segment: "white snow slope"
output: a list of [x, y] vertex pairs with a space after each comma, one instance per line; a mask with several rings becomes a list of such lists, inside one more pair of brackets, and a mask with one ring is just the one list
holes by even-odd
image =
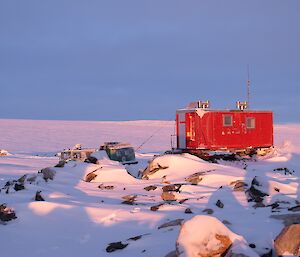
[[[148, 161], [153, 157], [153, 153], [160, 153], [170, 148], [170, 135], [174, 133], [174, 122], [166, 121], [91, 122], [73, 121], [0, 120], [0, 149], [4, 149], [12, 154], [8, 156], [0, 156], [0, 204], [4, 203], [15, 210], [17, 219], [0, 225], [0, 242], [1, 256], [29, 257], [126, 256], [164, 256], [174, 250], [180, 226], [173, 226], [159, 229], [160, 225], [175, 219], [189, 220], [196, 215], [207, 215], [202, 211], [209, 208], [214, 211], [211, 215], [226, 223], [227, 227], [233, 232], [244, 237], [247, 242], [257, 245], [254, 251], [261, 254], [272, 248], [273, 241], [284, 225], [280, 220], [270, 218], [271, 215], [290, 213], [289, 208], [299, 204], [300, 196], [300, 124], [275, 125], [275, 141], [276, 149], [272, 156], [255, 161], [239, 162], [222, 162], [218, 164], [209, 163], [190, 155], [175, 156], [167, 155], [158, 157], [157, 161], [169, 168], [157, 172], [147, 180], [136, 179], [137, 172], [146, 167]], [[157, 133], [137, 152], [138, 164], [126, 167], [114, 162], [97, 165], [79, 162], [68, 162], [64, 168], [55, 168], [56, 174], [53, 180], [44, 181], [40, 176], [34, 183], [25, 182], [25, 189], [18, 191], [10, 188], [8, 194], [2, 189], [8, 181], [20, 178], [23, 174], [36, 174], [42, 168], [54, 166], [59, 160], [52, 154], [80, 142], [85, 147], [97, 147], [105, 141], [123, 141], [132, 143], [136, 148], [155, 132]], [[265, 206], [279, 201], [279, 208], [272, 209], [272, 207], [254, 208], [254, 202], [248, 202], [244, 192], [236, 192], [230, 183], [237, 180], [244, 180], [249, 186], [255, 175], [262, 184], [265, 192], [269, 194], [264, 200]], [[184, 183], [176, 194], [177, 201], [166, 203], [161, 199], [162, 187], [168, 183]], [[197, 172], [208, 172], [197, 186], [185, 182], [186, 177]], [[119, 241], [128, 244], [126, 248], [110, 253], [106, 252], [107, 244]], [[85, 175], [96, 170], [97, 178], [91, 182], [84, 182]], [[134, 205], [123, 204], [124, 196], [135, 196]], [[46, 201], [34, 201], [35, 193], [39, 190]], [[148, 185], [155, 185], [158, 189], [151, 191], [143, 190]], [[157, 211], [151, 211], [149, 207], [163, 203]], [[288, 168], [291, 174], [285, 174], [276, 168]], [[216, 206], [218, 199], [225, 205], [222, 209]], [[188, 215], [184, 211], [189, 207], [193, 213]], [[132, 238], [142, 234], [142, 238]], [[109, 189], [102, 186], [114, 186]]]

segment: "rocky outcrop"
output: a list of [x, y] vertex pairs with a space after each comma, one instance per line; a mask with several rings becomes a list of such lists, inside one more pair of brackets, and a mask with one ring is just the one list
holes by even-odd
[[85, 178], [85, 182], [90, 182], [94, 180], [97, 176], [98, 175], [93, 172], [95, 171], [88, 173]]
[[8, 151], [1, 149], [0, 150], [0, 156], [6, 156], [10, 155]]
[[259, 203], [263, 202], [265, 196], [269, 196], [268, 194], [264, 192], [264, 189], [261, 182], [259, 182], [257, 177], [254, 177], [254, 178], [251, 183], [251, 187], [246, 191], [248, 197], [248, 201], [253, 201], [257, 203]]
[[273, 169], [274, 172], [279, 172], [277, 171], [281, 172], [284, 172], [284, 175], [292, 175], [296, 172], [293, 170], [291, 170], [286, 167], [283, 167], [279, 168]]
[[172, 184], [168, 185], [162, 187], [163, 192], [171, 192], [169, 191], [179, 192], [180, 188], [181, 188], [182, 184]]
[[171, 221], [170, 221], [163, 224], [158, 227], [158, 229], [166, 228], [169, 227], [178, 226], [182, 224], [184, 220], [185, 219], [176, 219]]
[[231, 232], [221, 221], [214, 217], [203, 215], [198, 215], [183, 224], [179, 233], [176, 244], [176, 254], [180, 257], [192, 257], [196, 256], [205, 257], [215, 257], [226, 256], [230, 257], [237, 256], [259, 257], [248, 245], [244, 238]]
[[200, 183], [203, 179], [204, 176], [208, 173], [213, 171], [215, 170], [206, 170], [208, 171], [203, 171], [195, 173], [185, 178], [185, 181], [191, 183], [192, 185], [196, 185]]
[[42, 197], [41, 192], [42, 191], [37, 191], [35, 197], [35, 201], [44, 201], [46, 200]]
[[185, 177], [185, 181], [191, 183], [193, 185], [198, 185], [203, 179], [202, 175], [204, 175], [200, 172], [198, 173], [196, 173], [191, 175], [186, 178]]
[[191, 209], [190, 208], [186, 208], [184, 212], [184, 213], [188, 214], [192, 214], [193, 213]]
[[203, 212], [209, 214], [209, 215], [214, 213], [213, 209], [207, 208], [202, 211]]
[[143, 188], [145, 189], [143, 190], [150, 191], [157, 189], [157, 186], [149, 185], [151, 186], [147, 186]]
[[289, 255], [300, 256], [300, 224], [295, 224], [287, 226], [281, 232], [276, 238], [274, 242], [274, 246], [278, 256]]
[[230, 185], [233, 186], [233, 191], [242, 192], [244, 192], [248, 186], [248, 184], [241, 180], [238, 180], [231, 182]]
[[59, 168], [63, 168], [66, 162], [67, 161], [61, 160], [57, 163], [59, 164], [57, 164], [53, 167]]
[[295, 205], [297, 206], [293, 206], [289, 208], [288, 207], [288, 211], [296, 212], [300, 212], [300, 205]]
[[53, 180], [55, 176], [56, 172], [55, 170], [49, 167], [43, 169], [38, 173], [42, 173], [43, 175], [43, 179], [47, 182], [49, 180]]
[[1, 204], [0, 207], [0, 222], [5, 224], [5, 222], [7, 222], [17, 218], [15, 213], [12, 209], [7, 207], [5, 204]]
[[100, 184], [98, 187], [99, 189], [104, 190], [113, 190], [114, 188], [114, 186], [112, 185], [108, 185]]
[[134, 205], [137, 197], [137, 195], [127, 195], [125, 196], [124, 196], [121, 198], [125, 200], [121, 203], [123, 204]]
[[162, 200], [167, 201], [175, 201], [177, 200], [176, 195], [172, 192], [162, 192], [161, 196]]
[[221, 200], [217, 200], [216, 205], [216, 206], [220, 208], [224, 208], [224, 204]]
[[162, 203], [161, 204], [155, 205], [150, 207], [150, 210], [153, 211], [158, 211], [160, 208], [161, 207], [165, 204]]
[[128, 243], [125, 243], [125, 244], [120, 241], [118, 242], [114, 242], [109, 244], [106, 249], [106, 252], [111, 253], [109, 252], [114, 252], [114, 251], [123, 249], [128, 246]]
[[148, 165], [144, 170], [141, 175], [142, 179], [148, 179], [149, 177], [150, 176], [160, 170], [163, 170], [168, 168], [168, 166], [164, 166], [158, 163], [155, 158], [151, 161], [150, 161]]
[[270, 218], [271, 218], [279, 220], [281, 220], [285, 226], [288, 226], [294, 224], [300, 224], [300, 213], [298, 214], [287, 214], [271, 215]]

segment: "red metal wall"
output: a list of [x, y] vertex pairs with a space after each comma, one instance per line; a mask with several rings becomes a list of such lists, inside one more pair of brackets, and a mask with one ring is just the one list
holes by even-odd
[[[207, 111], [200, 117], [196, 111], [192, 110], [191, 112], [186, 112], [185, 116], [186, 120], [186, 148], [189, 149], [200, 149], [198, 148], [216, 150], [224, 148], [231, 149], [244, 149], [250, 147], [256, 148], [273, 146], [273, 121], [272, 112], [256, 111]], [[232, 115], [232, 126], [224, 126], [223, 121], [223, 115]], [[246, 123], [247, 118], [255, 118], [255, 128], [247, 128]], [[178, 125], [177, 127], [177, 134], [178, 132]]]

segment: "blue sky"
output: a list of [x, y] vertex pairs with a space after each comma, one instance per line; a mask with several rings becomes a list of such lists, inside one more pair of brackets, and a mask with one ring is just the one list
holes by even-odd
[[0, 118], [95, 120], [170, 119], [174, 118], [175, 110], [197, 99], [210, 100], [213, 108], [235, 108], [235, 100], [246, 100], [247, 63], [250, 65], [251, 89], [251, 106], [256, 109], [273, 109], [276, 122], [300, 122], [300, 107], [298, 103], [300, 94], [300, 1], [294, 0], [280, 1], [276, 0], [226, 1], [178, 1], [134, 0], [84, 1], [48, 0], [7, 1], [0, 0]]

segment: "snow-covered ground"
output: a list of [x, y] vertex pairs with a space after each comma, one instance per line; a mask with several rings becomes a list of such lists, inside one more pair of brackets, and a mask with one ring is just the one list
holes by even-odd
[[[1, 238], [0, 242], [1, 256], [47, 256], [51, 257], [102, 256], [165, 256], [175, 249], [181, 222], [189, 220], [196, 215], [209, 215], [217, 218], [222, 222], [234, 233], [243, 237], [248, 244], [255, 245], [254, 251], [261, 255], [273, 247], [273, 241], [283, 227], [283, 222], [270, 216], [291, 213], [288, 209], [300, 204], [300, 124], [275, 125], [275, 153], [258, 161], [209, 163], [190, 155], [165, 155], [157, 157], [152, 164], [165, 168], [147, 176], [147, 180], [138, 178], [138, 173], [146, 167], [154, 155], [170, 149], [171, 136], [174, 132], [174, 122], [170, 121], [89, 122], [85, 121], [41, 121], [19, 120], [0, 120], [0, 148], [8, 151], [12, 155], [0, 156], [0, 204], [4, 203], [15, 210], [17, 218], [0, 226]], [[105, 141], [128, 141], [138, 148], [148, 137], [152, 137], [137, 152], [138, 165], [125, 166], [106, 160], [97, 165], [79, 162], [69, 162], [62, 168], [52, 168], [56, 172], [53, 180], [45, 180], [37, 172], [46, 167], [52, 167], [59, 162], [54, 153], [79, 143], [87, 147], [97, 147]], [[263, 200], [264, 207], [254, 202], [249, 201], [249, 196], [242, 190], [233, 190], [237, 180], [243, 181], [250, 187], [254, 177], [259, 181], [261, 190], [267, 194]], [[9, 187], [6, 182], [16, 180], [27, 173], [24, 184], [25, 189], [16, 191], [13, 184]], [[164, 201], [161, 196], [166, 186], [176, 184], [178, 190], [167, 193], [176, 201]], [[119, 241], [126, 248], [112, 252], [106, 252], [108, 244]], [[191, 183], [187, 177], [196, 173], [200, 179], [199, 183]], [[90, 182], [85, 182], [86, 176], [89, 172], [98, 175]], [[40, 191], [45, 201], [35, 201], [36, 191]], [[144, 190], [151, 185], [153, 190]]]

